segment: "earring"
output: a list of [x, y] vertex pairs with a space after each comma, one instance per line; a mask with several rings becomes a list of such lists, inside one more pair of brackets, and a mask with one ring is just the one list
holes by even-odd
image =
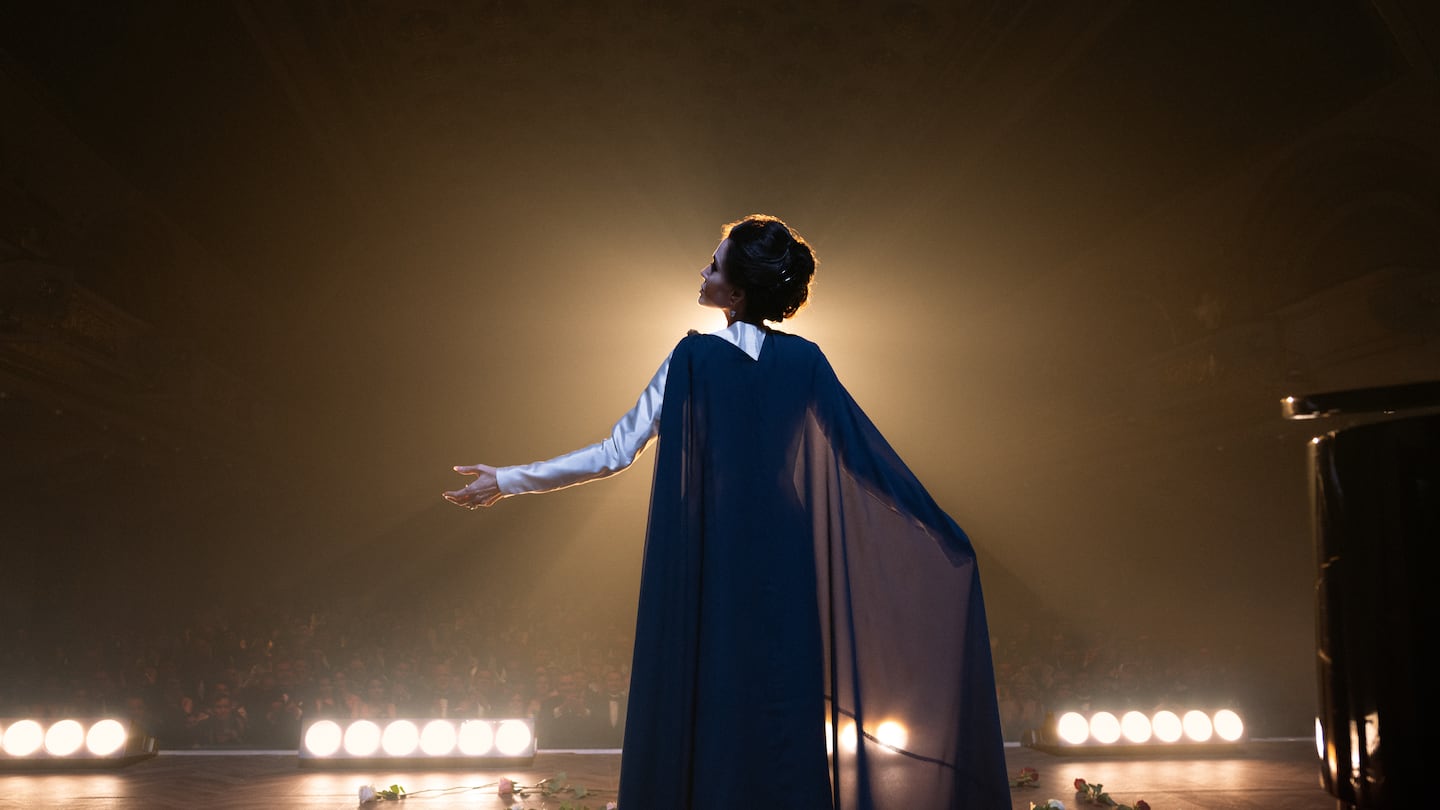
[[737, 311], [733, 308], [728, 310], [729, 319], [734, 320], [737, 315]]

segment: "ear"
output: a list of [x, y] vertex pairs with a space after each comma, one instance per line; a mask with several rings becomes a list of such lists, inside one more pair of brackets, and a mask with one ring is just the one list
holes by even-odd
[[730, 308], [740, 309], [745, 300], [745, 291], [737, 287], [732, 287], [730, 297]]

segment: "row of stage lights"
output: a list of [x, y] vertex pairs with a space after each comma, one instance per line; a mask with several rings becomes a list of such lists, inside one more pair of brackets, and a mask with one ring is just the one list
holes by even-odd
[[11, 721], [0, 721], [0, 766], [13, 767], [103, 767], [127, 764], [155, 755], [157, 748], [154, 738], [134, 733], [121, 720], [105, 719], [87, 721], [64, 719], [47, 724], [35, 719], [19, 719]]
[[537, 749], [532, 720], [525, 719], [486, 720], [482, 719], [457, 721], [450, 719], [412, 720], [404, 719], [385, 721], [383, 725], [371, 720], [353, 720], [342, 724], [334, 720], [322, 719], [310, 722], [303, 728], [299, 754], [302, 764], [333, 762], [409, 759], [436, 761], [455, 759], [476, 763], [502, 761], [509, 763], [532, 760]]
[[[439, 765], [447, 760], [465, 764], [521, 763], [533, 760], [536, 750], [533, 721], [528, 719], [470, 720], [390, 720], [383, 725], [368, 719], [344, 723], [321, 718], [305, 725], [298, 753], [301, 765], [359, 763], [381, 760], [420, 759]], [[1087, 749], [1107, 750], [1118, 746], [1221, 745], [1239, 743], [1244, 737], [1244, 723], [1236, 712], [1226, 709], [1214, 712], [1162, 710], [1149, 714], [1133, 709], [1118, 715], [1107, 710], [1092, 713], [1066, 712], [1044, 728], [1026, 735], [1026, 744], [1034, 748], [1075, 752]], [[87, 723], [69, 718], [46, 725], [34, 718], [0, 722], [0, 764], [12, 767], [67, 765], [85, 767], [128, 764], [156, 754], [156, 740], [134, 732], [118, 719], [101, 719]], [[883, 750], [904, 750], [908, 731], [900, 724], [889, 720], [877, 726], [874, 738]], [[837, 737], [842, 751], [853, 751], [859, 738], [855, 723], [846, 721]], [[827, 721], [826, 742], [837, 739]]]
[[[432, 765], [502, 765], [529, 764], [537, 752], [532, 719], [461, 720], [445, 719], [376, 721], [368, 720], [340, 721], [321, 719], [308, 722], [302, 730], [298, 764], [305, 766], [328, 764], [336, 766], [369, 764], [380, 761], [420, 760]], [[0, 720], [0, 769], [37, 769], [122, 767], [158, 754], [158, 742], [116, 719], [43, 721], [35, 719]]]
[[[509, 760], [533, 759], [536, 747], [532, 720], [431, 720], [392, 720], [383, 725], [371, 720], [350, 721], [344, 726], [333, 720], [316, 720], [307, 725], [302, 734], [300, 759], [340, 762], [350, 759], [362, 760], [407, 758], [440, 759], [460, 757]], [[873, 736], [883, 750], [894, 752], [905, 749], [908, 738], [907, 729], [897, 721], [879, 723]], [[853, 721], [842, 723], [838, 739], [842, 751], [852, 752], [856, 749], [859, 733]], [[826, 721], [827, 748], [833, 753], [833, 727]]]
[[1235, 711], [1227, 709], [1211, 712], [1195, 709], [1179, 712], [1166, 709], [1148, 714], [1137, 710], [1120, 712], [1098, 711], [1087, 715], [1074, 711], [1064, 712], [1045, 728], [1026, 736], [1026, 744], [1041, 749], [1062, 749], [1068, 752], [1096, 749], [1104, 750], [1119, 746], [1149, 746], [1162, 747], [1182, 745], [1223, 746], [1242, 742], [1245, 732], [1244, 722]]
[[[880, 750], [890, 752], [904, 750], [908, 741], [908, 731], [904, 725], [891, 719], [876, 725], [873, 737], [879, 744]], [[855, 723], [848, 720], [841, 725], [838, 741], [842, 752], [853, 753], [857, 747], [859, 733]], [[826, 720], [825, 728], [828, 754], [833, 754], [835, 737], [832, 724]]]

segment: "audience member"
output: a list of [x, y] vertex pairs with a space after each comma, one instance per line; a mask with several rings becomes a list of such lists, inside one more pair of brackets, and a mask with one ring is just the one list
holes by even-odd
[[604, 675], [603, 688], [595, 704], [599, 714], [598, 723], [599, 729], [598, 744], [608, 748], [620, 748], [623, 742], [626, 713], [628, 709], [628, 678], [619, 668], [610, 668]]

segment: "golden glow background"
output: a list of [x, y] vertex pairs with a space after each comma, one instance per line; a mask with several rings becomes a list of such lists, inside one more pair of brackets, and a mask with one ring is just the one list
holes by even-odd
[[[130, 476], [123, 440], [103, 464], [13, 468], [9, 533], [34, 541], [20, 568], [46, 580], [45, 538], [99, 538], [86, 553], [159, 582], [223, 583], [207, 593], [298, 592], [376, 581], [376, 600], [416, 591], [496, 592], [529, 605], [564, 597], [625, 613], [634, 597], [651, 469], [648, 456], [618, 479], [469, 514], [440, 501], [454, 463], [524, 463], [601, 439], [686, 329], [721, 325], [693, 302], [721, 223], [754, 211], [779, 214], [806, 236], [823, 260], [811, 306], [788, 328], [820, 342], [852, 393], [980, 550], [997, 635], [1025, 621], [1067, 632], [1165, 635], [1218, 651], [1303, 712], [1311, 681], [1312, 566], [1302, 428], [1279, 420], [1281, 395], [1433, 377], [1436, 338], [1420, 294], [1389, 310], [1354, 306], [1350, 287], [1401, 275], [1423, 290], [1436, 265], [1434, 96], [1408, 48], [1434, 30], [1422, 4], [1332, 3], [1285, 10], [1243, 3], [960, 4], [597, 4], [527, 3], [11, 4], [0, 18], [7, 177], [73, 223], [55, 238], [89, 246], [85, 223], [107, 223], [97, 260], [71, 259], [78, 281], [244, 378], [266, 412], [262, 437], [231, 459], [177, 443], [173, 472]], [[189, 254], [82, 199], [64, 166], [71, 151], [194, 243]], [[263, 577], [214, 575], [236, 560], [263, 564]]]

